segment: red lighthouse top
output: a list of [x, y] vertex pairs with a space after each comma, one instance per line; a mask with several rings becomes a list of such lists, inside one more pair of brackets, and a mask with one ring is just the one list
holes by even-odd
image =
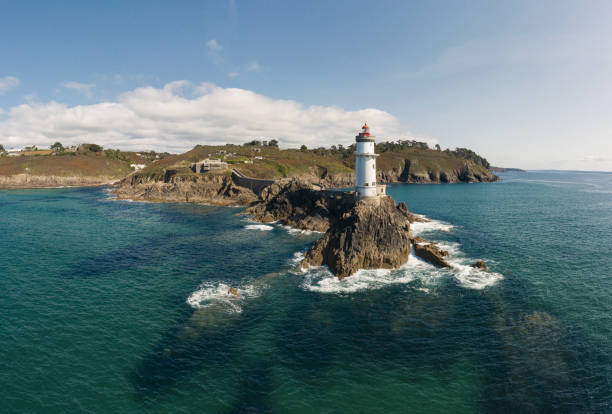
[[367, 124], [367, 122], [363, 124], [362, 131], [360, 134], [362, 136], [370, 136], [370, 132], [369, 131], [370, 127]]
[[374, 137], [370, 135], [370, 128], [366, 122], [362, 127], [362, 133], [361, 131], [357, 137], [356, 137], [358, 142], [368, 141], [372, 142], [374, 141]]

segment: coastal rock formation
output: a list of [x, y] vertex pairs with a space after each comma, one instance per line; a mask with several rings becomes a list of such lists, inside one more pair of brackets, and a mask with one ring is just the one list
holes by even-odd
[[350, 210], [355, 206], [356, 200], [353, 194], [347, 193], [316, 190], [308, 182], [297, 179], [287, 179], [278, 182], [263, 190], [260, 202], [247, 209], [246, 213], [250, 215], [256, 220], [262, 222], [279, 222], [284, 225], [304, 230], [310, 230], [324, 232], [332, 225], [339, 220], [343, 213]]
[[104, 185], [110, 184], [116, 181], [116, 178], [109, 176], [68, 176], [46, 175], [16, 174], [5, 176], [0, 175], [0, 188], [35, 188], [58, 187], [82, 187]]
[[437, 243], [425, 240], [420, 237], [414, 237], [412, 241], [414, 248], [415, 255], [434, 265], [438, 267], [442, 267], [451, 268], [450, 264], [444, 258], [448, 256], [448, 252], [440, 249], [437, 244]]
[[302, 267], [327, 265], [340, 278], [350, 276], [360, 269], [397, 268], [407, 261], [410, 253], [411, 243], [415, 244], [415, 249], [423, 259], [437, 266], [451, 267], [443, 258], [449, 254], [439, 249], [435, 243], [427, 241], [419, 237], [411, 238], [410, 231], [410, 223], [429, 221], [422, 217], [409, 212], [404, 202], [396, 204], [390, 196], [358, 201], [352, 193], [315, 190], [310, 183], [295, 179], [289, 179], [273, 184], [261, 193], [262, 200], [245, 211], [254, 219], [261, 222], [278, 222], [295, 228], [325, 232], [324, 236], [313, 244], [302, 262]]
[[205, 174], [176, 174], [173, 170], [168, 170], [160, 177], [150, 177], [145, 175], [133, 174], [122, 180], [119, 187], [112, 192], [120, 199], [131, 199], [158, 202], [198, 202], [219, 205], [248, 205], [258, 200], [258, 196], [250, 189], [236, 185], [228, 175]]
[[494, 182], [498, 180], [498, 177], [485, 168], [469, 161], [464, 162], [460, 167], [450, 167], [435, 169], [422, 165], [421, 161], [417, 159], [405, 159], [402, 163], [396, 167], [390, 168], [379, 168], [378, 175], [379, 182], [388, 183], [419, 183], [423, 184], [432, 183], [455, 183], [464, 182], [468, 183], [481, 182]]
[[326, 265], [341, 279], [351, 275], [360, 269], [391, 268], [397, 268], [407, 261], [410, 253], [410, 238], [409, 234], [410, 218], [406, 213], [405, 205], [398, 207], [391, 197], [383, 197], [379, 199], [359, 201], [352, 209], [342, 215], [340, 219], [333, 224], [322, 238], [315, 242], [305, 256], [301, 266], [317, 266]]
[[488, 268], [486, 264], [483, 260], [478, 260], [478, 261], [470, 265], [473, 268], [475, 268], [483, 270], [488, 270]]

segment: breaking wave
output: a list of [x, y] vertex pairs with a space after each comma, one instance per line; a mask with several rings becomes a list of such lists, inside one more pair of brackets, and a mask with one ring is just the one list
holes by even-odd
[[[228, 311], [238, 313], [242, 312], [242, 304], [246, 299], [258, 296], [259, 292], [253, 285], [246, 285], [239, 287], [229, 285], [222, 282], [203, 282], [200, 287], [189, 296], [186, 301], [192, 308], [198, 309], [208, 307], [214, 305], [220, 305], [226, 307]], [[239, 296], [228, 292], [233, 287], [237, 289]]]
[[443, 232], [448, 232], [452, 231], [456, 227], [451, 224], [442, 221], [429, 219], [423, 215], [416, 215], [430, 221], [424, 222], [415, 222], [410, 224], [411, 233], [414, 235], [419, 235], [425, 233], [440, 231]]
[[325, 232], [321, 232], [313, 230], [306, 230], [295, 228], [289, 226], [283, 225], [278, 225], [282, 228], [286, 230], [289, 234], [296, 235], [307, 235], [318, 234], [322, 234]]
[[[379, 289], [392, 284], [405, 284], [417, 290], [428, 293], [440, 283], [443, 278], [451, 278], [463, 288], [479, 290], [495, 285], [504, 278], [502, 274], [471, 267], [476, 260], [468, 257], [461, 251], [459, 242], [437, 242], [440, 248], [449, 252], [447, 260], [452, 267], [451, 269], [438, 268], [417, 257], [412, 249], [407, 262], [398, 269], [382, 269], [360, 270], [350, 277], [340, 280], [325, 266], [317, 267], [311, 267], [305, 270], [299, 269], [299, 264], [304, 257], [303, 253], [296, 253], [292, 261], [300, 272], [304, 274], [304, 280], [301, 286], [306, 290], [316, 292], [342, 294], [374, 289]], [[450, 232], [455, 226], [435, 219], [424, 223], [412, 223], [411, 228], [414, 235], [419, 234], [439, 231], [444, 232]]]
[[269, 225], [263, 224], [250, 224], [245, 226], [245, 229], [254, 230], [266, 231], [270, 231], [274, 229], [274, 227]]

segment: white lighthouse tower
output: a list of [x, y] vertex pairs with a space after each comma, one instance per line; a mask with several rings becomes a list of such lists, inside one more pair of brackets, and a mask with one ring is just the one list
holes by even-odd
[[376, 158], [378, 155], [374, 153], [375, 145], [374, 136], [370, 135], [370, 129], [366, 122], [362, 128], [362, 132], [356, 136], [356, 151], [355, 186], [360, 198], [367, 198], [374, 197], [385, 194], [385, 185], [377, 187], [376, 178]]

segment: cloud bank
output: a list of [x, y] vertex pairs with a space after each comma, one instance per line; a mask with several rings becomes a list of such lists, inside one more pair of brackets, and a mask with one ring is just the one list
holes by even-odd
[[276, 138], [283, 147], [298, 147], [304, 144], [310, 147], [351, 144], [362, 123], [366, 120], [380, 139], [419, 139], [403, 129], [394, 116], [382, 110], [370, 108], [351, 111], [329, 106], [308, 106], [292, 100], [275, 99], [243, 89], [224, 88], [208, 83], [195, 85], [185, 81], [174, 81], [161, 88], [148, 87], [138, 88], [120, 95], [115, 102], [103, 102], [91, 105], [69, 106], [54, 101], [42, 104], [33, 102], [22, 104], [5, 111], [0, 122], [0, 143], [9, 148], [22, 147], [26, 145], [48, 146], [57, 141], [67, 144], [93, 142], [108, 147], [130, 150], [154, 149], [159, 151], [182, 152], [198, 144], [243, 143], [248, 140]]

